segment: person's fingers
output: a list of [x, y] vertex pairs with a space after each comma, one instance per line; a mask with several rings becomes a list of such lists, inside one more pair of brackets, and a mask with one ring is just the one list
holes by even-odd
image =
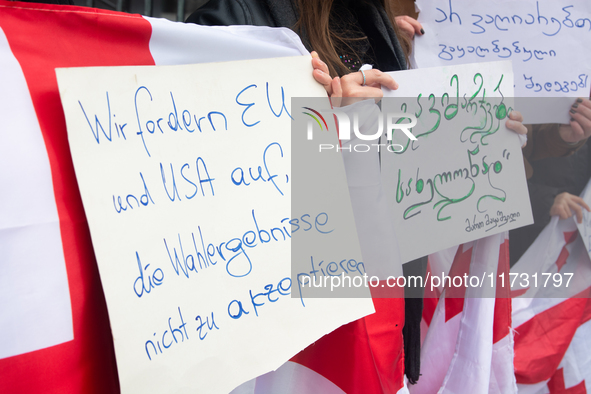
[[559, 132], [561, 137], [565, 142], [572, 143], [576, 143], [588, 137], [589, 137], [591, 131], [586, 131], [577, 120], [571, 117], [568, 125], [560, 125]]
[[571, 119], [569, 123], [572, 129], [572, 133], [568, 142], [574, 142], [572, 143], [578, 142], [584, 139], [589, 137], [591, 134], [591, 121], [586, 119], [579, 114], [571, 114]]
[[588, 98], [579, 98], [574, 102], [581, 106], [581, 105], [586, 107], [590, 109], [591, 109], [591, 100]]
[[556, 196], [554, 203], [550, 210], [550, 216], [558, 216], [562, 219], [566, 219], [575, 216], [578, 223], [582, 223], [584, 217], [583, 213], [583, 209], [591, 212], [591, 210], [587, 203], [580, 197], [571, 194], [567, 192], [563, 192]]
[[512, 110], [509, 114], [509, 118], [512, 120], [520, 122], [523, 122], [523, 117], [520, 111], [514, 110]]
[[507, 128], [513, 131], [518, 134], [527, 134], [527, 129], [523, 123], [523, 117], [519, 111], [514, 110], [509, 113], [508, 119], [505, 124]]
[[584, 130], [581, 126], [575, 119], [571, 117], [569, 124], [566, 128], [561, 127], [560, 131], [562, 139], [567, 142], [575, 143], [585, 138], [585, 134]]
[[337, 75], [332, 81], [332, 89], [333, 93], [331, 97], [342, 97], [342, 88], [340, 79]]
[[520, 121], [516, 121], [512, 120], [508, 119], [505, 124], [507, 128], [513, 131], [518, 134], [527, 134], [527, 128]]
[[566, 219], [570, 218], [572, 213], [571, 213], [569, 209], [567, 213], [567, 211], [568, 210], [563, 207], [561, 207], [559, 215], [560, 219]]
[[566, 142], [577, 142], [591, 135], [591, 101], [588, 99], [578, 98], [572, 105], [569, 111], [570, 119], [569, 124], [572, 128], [561, 130], [561, 135]]
[[560, 204], [554, 205], [552, 210], [551, 211], [551, 215], [554, 216], [559, 216], [560, 219], [566, 219], [572, 216], [571, 210], [567, 208], [569, 207], [561, 203]]
[[344, 96], [355, 97], [381, 98], [383, 97], [383, 93], [381, 89], [376, 87], [364, 86], [366, 87], [361, 87], [349, 92], [349, 94], [344, 94]]
[[579, 201], [579, 205], [580, 205], [585, 208], [588, 212], [591, 212], [591, 208], [588, 205], [581, 197], [577, 197]]
[[425, 33], [423, 28], [419, 21], [407, 15], [404, 15], [403, 18], [405, 22], [412, 26], [412, 27], [417, 35], [422, 35]]
[[318, 56], [318, 55], [314, 50], [312, 53], [312, 64], [314, 69], [319, 69], [324, 72], [324, 73], [329, 74], [329, 69], [326, 63], [321, 60]]
[[583, 217], [582, 207], [573, 200], [568, 200], [568, 206], [571, 211], [571, 216], [573, 211], [574, 211], [576, 218], [576, 219], [578, 223], [582, 223]]
[[583, 110], [588, 118], [591, 117], [591, 101], [588, 99], [579, 99], [581, 98], [577, 99], [573, 105], [574, 108], [577, 108]]
[[565, 202], [569, 194], [565, 192], [559, 194], [555, 197], [554, 202], [550, 210], [550, 216], [558, 216], [563, 219], [570, 217], [570, 210], [568, 210], [568, 216], [566, 210], [567, 212], [568, 204]]
[[317, 69], [313, 70], [313, 76], [316, 81], [324, 87], [328, 95], [331, 96], [333, 92], [332, 91], [331, 84], [332, 80], [328, 74], [322, 72], [321, 70]]
[[415, 31], [412, 25], [406, 21], [400, 16], [401, 17], [396, 17], [396, 25], [398, 26], [399, 30], [403, 32], [405, 34], [411, 39], [415, 36]]
[[562, 206], [560, 212], [559, 217], [562, 219], [567, 219], [571, 217], [572, 215], [572, 213], [569, 208], [563, 207]]
[[[588, 100], [583, 101], [581, 98], [581, 102], [575, 102], [572, 106], [570, 110], [570, 114], [571, 118], [579, 124], [585, 136], [588, 137], [591, 133], [591, 109], [586, 104]], [[576, 129], [573, 124], [573, 128], [579, 131], [577, 127]]]
[[[363, 81], [363, 77], [361, 73], [352, 73], [346, 75], [341, 78], [341, 82], [342, 90], [343, 97], [366, 97], [379, 98], [383, 97], [383, 92], [379, 87], [365, 86], [362, 85]], [[373, 70], [369, 70], [365, 71], [366, 75], [366, 82], [370, 73], [368, 72]]]
[[321, 60], [316, 52], [312, 50], [311, 54], [312, 58], [313, 74], [314, 79], [324, 87], [327, 92], [329, 96], [333, 93], [331, 87], [332, 79], [329, 73], [328, 65]]
[[575, 205], [577, 209], [577, 219], [579, 223], [582, 223], [583, 216], [583, 212], [582, 210], [583, 208], [589, 212], [591, 212], [591, 210], [587, 203], [585, 202], [583, 198], [579, 197], [580, 196], [568, 195], [570, 196], [570, 200], [571, 206]]
[[591, 119], [591, 109], [588, 105], [589, 100], [586, 100], [578, 99], [582, 101], [577, 101], [571, 105], [571, 114], [579, 114], [583, 117], [587, 119]]
[[329, 73], [328, 67], [323, 61], [319, 59], [318, 54], [314, 51], [311, 53], [312, 57], [313, 75], [314, 79], [324, 87], [330, 97], [331, 93], [332, 95], [332, 90], [331, 85], [332, 79]]
[[325, 73], [319, 69], [315, 69], [313, 72], [314, 79], [319, 83], [323, 85], [324, 86], [330, 85], [332, 81], [332, 79], [329, 74]]
[[330, 100], [333, 107], [341, 107], [343, 104], [343, 97], [342, 99], [343, 94], [342, 90], [341, 81], [339, 77], [337, 75], [332, 81], [332, 90], [333, 94], [330, 96]]
[[424, 30], [421, 24], [415, 19], [409, 16], [405, 15], [395, 16], [395, 20], [397, 27], [412, 39], [415, 34], [420, 35], [424, 35]]
[[[373, 69], [364, 71], [365, 77], [365, 85], [371, 86], [378, 85], [384, 86], [392, 90], [398, 89], [399, 85], [390, 75], [381, 71], [377, 69]], [[360, 73], [354, 73], [359, 81], [360, 85], [363, 84], [363, 75]]]

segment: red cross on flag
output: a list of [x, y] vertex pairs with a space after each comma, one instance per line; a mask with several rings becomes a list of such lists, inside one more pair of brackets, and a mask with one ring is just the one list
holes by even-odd
[[[511, 316], [509, 289], [500, 285], [498, 275], [509, 272], [507, 233], [502, 233], [459, 246], [452, 263], [452, 250], [442, 251], [429, 256], [431, 281], [427, 282], [423, 327], [428, 326], [421, 353], [421, 376], [417, 384], [409, 387], [411, 394], [452, 393], [515, 393], [517, 390], [513, 373], [513, 338], [510, 334]], [[447, 277], [444, 287], [431, 289], [431, 284], [441, 284], [444, 280], [432, 282], [437, 278]], [[460, 283], [459, 278], [477, 277], [479, 281], [468, 279], [468, 286], [465, 279]], [[441, 294], [435, 307], [433, 301], [438, 294]], [[483, 279], [491, 282], [479, 287]], [[456, 278], [455, 286], [452, 278]]]
[[512, 267], [511, 272], [515, 277], [512, 289], [516, 296], [513, 300], [513, 325], [515, 332], [515, 373], [520, 392], [540, 394], [553, 393], [588, 393], [591, 388], [591, 305], [589, 298], [591, 294], [591, 261], [573, 218], [562, 220], [555, 216], [518, 262]]

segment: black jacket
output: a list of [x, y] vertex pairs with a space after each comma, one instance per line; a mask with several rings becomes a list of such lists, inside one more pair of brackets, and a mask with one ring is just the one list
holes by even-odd
[[[186, 22], [212, 26], [247, 25], [294, 28], [299, 16], [296, 8], [292, 0], [211, 0], [187, 18]], [[359, 24], [368, 38], [375, 53], [377, 62], [374, 66], [383, 71], [395, 71], [402, 70], [407, 68], [403, 51], [386, 13], [377, 0], [335, 0], [350, 2], [347, 6], [351, 9], [358, 19]], [[299, 35], [308, 50], [313, 50], [305, 36], [305, 32]]]
[[533, 174], [528, 181], [528, 186], [534, 222], [533, 224], [510, 231], [510, 261], [513, 266], [525, 252], [551, 220], [550, 211], [556, 196], [562, 192], [566, 192], [577, 196], [581, 193], [591, 177], [591, 140], [587, 140], [585, 144], [573, 154], [565, 157], [551, 157], [531, 162]]

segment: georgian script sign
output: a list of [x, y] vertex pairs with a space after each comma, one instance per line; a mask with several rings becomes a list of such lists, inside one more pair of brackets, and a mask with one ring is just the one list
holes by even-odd
[[591, 47], [591, 3], [585, 0], [537, 1], [494, 0], [489, 1], [447, 0], [418, 0], [417, 4], [420, 9], [419, 21], [423, 24], [426, 34], [415, 39], [415, 56], [417, 68], [508, 60], [513, 62], [515, 97], [557, 97], [568, 98], [561, 100], [520, 100], [516, 103], [528, 123], [568, 123], [568, 110], [573, 97], [588, 97], [591, 85], [591, 52], [582, 49]]
[[[182, 392], [226, 393], [243, 382], [274, 369], [315, 340], [339, 326], [373, 312], [371, 299], [299, 299], [291, 277], [290, 254], [291, 237], [304, 232], [316, 246], [313, 251], [299, 250], [302, 266], [308, 267], [311, 261], [354, 261], [362, 268], [358, 242], [338, 242], [342, 237], [357, 240], [342, 162], [338, 156], [332, 156], [331, 179], [343, 180], [330, 185], [315, 180], [314, 201], [299, 201], [296, 210], [291, 207], [290, 97], [327, 97], [322, 87], [313, 80], [309, 56], [266, 60], [179, 66], [58, 69], [57, 74], [75, 168], [91, 232], [109, 312], [123, 394], [143, 392], [173, 393]], [[324, 177], [322, 162], [316, 166], [316, 177]]]
[[510, 62], [496, 62], [415, 70], [390, 73], [401, 86], [397, 91], [386, 91], [382, 109], [384, 113], [402, 112], [413, 115], [418, 123], [411, 130], [417, 141], [413, 141], [403, 133], [394, 132], [389, 148], [382, 151], [382, 178], [391, 209], [403, 263], [433, 252], [500, 232], [527, 225], [533, 223], [519, 137], [504, 126], [512, 109], [513, 77]]

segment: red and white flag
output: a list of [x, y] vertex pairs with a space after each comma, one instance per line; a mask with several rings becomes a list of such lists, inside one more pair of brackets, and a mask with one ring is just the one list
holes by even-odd
[[555, 216], [522, 257], [511, 269], [513, 297], [513, 326], [515, 330], [515, 373], [520, 393], [533, 394], [581, 394], [591, 392], [591, 303], [588, 299], [591, 295], [591, 260], [573, 218], [562, 220]]
[[[423, 327], [428, 326], [421, 353], [421, 376], [417, 384], [409, 387], [411, 394], [454, 393], [516, 393], [512, 362], [513, 354], [513, 339], [510, 332], [511, 320], [509, 288], [501, 286], [497, 275], [509, 272], [508, 243], [506, 232], [458, 246], [452, 265], [449, 261], [452, 250], [442, 251], [430, 256], [430, 266], [426, 292]], [[433, 301], [438, 294], [437, 288], [431, 289], [431, 284], [442, 284], [446, 274], [448, 278], [435, 307]], [[447, 272], [446, 266], [451, 266]]]
[[376, 313], [343, 326], [323, 337], [305, 349], [277, 370], [247, 382], [234, 390], [231, 394], [345, 394], [408, 394], [404, 379], [404, 364], [402, 334], [402, 328], [404, 324], [404, 298], [374, 298]]
[[0, 1], [0, 182], [3, 186], [0, 203], [0, 393], [117, 393], [119, 388], [108, 316], [87, 224], [73, 168], [54, 69], [60, 67], [180, 64], [288, 56], [308, 54], [296, 34], [286, 29], [257, 28], [244, 26], [211, 28], [88, 8]]

